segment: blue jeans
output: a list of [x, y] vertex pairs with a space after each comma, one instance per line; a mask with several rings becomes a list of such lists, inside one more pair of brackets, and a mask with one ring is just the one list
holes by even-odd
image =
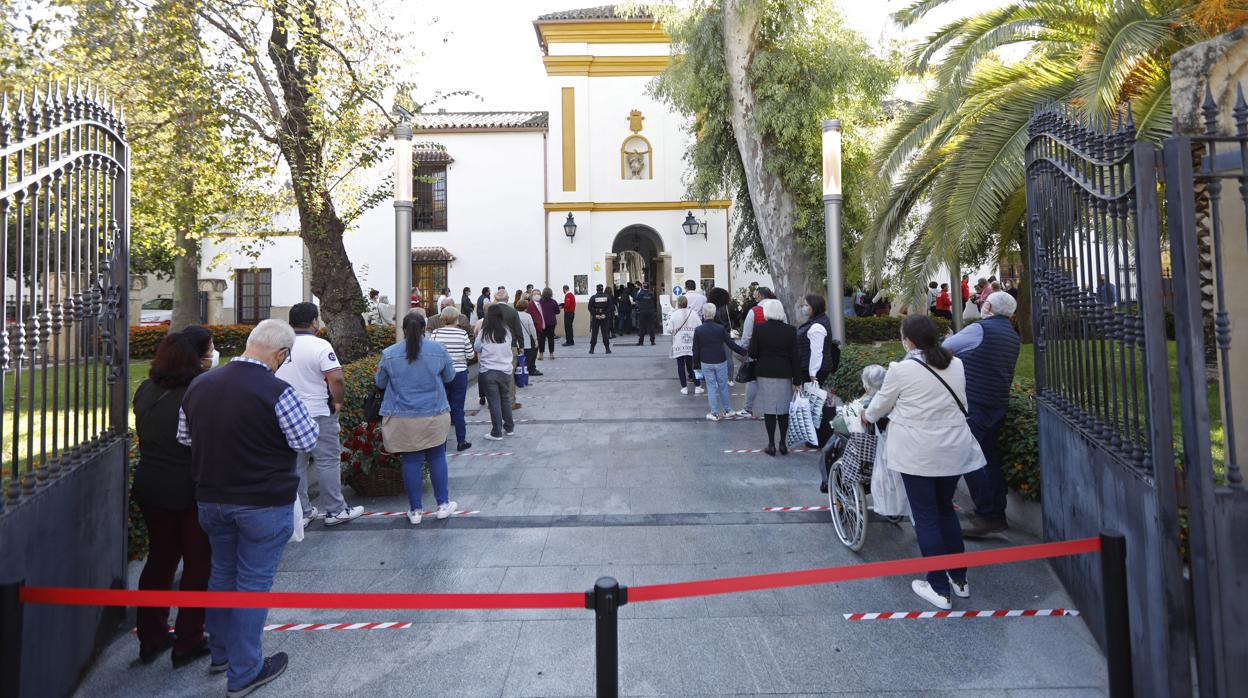
[[459, 371], [453, 380], [445, 385], [450, 409], [450, 417], [455, 429], [458, 444], [466, 443], [466, 426], [464, 408], [468, 382], [468, 371]]
[[[240, 591], [267, 592], [271, 590], [283, 550], [293, 531], [293, 499], [291, 504], [273, 507], [250, 506], [199, 502], [198, 519], [210, 542], [212, 557], [208, 591]], [[227, 690], [238, 690], [256, 678], [263, 666], [261, 639], [268, 609], [210, 609], [206, 610], [206, 629], [210, 635], [209, 645], [213, 663], [228, 663]]]
[[401, 453], [401, 459], [404, 483], [409, 499], [410, 511], [422, 511], [423, 465], [428, 460], [431, 480], [438, 505], [449, 503], [448, 482], [448, 470], [446, 454], [446, 443], [421, 451]]
[[[921, 553], [924, 557], [965, 552], [962, 531], [953, 503], [959, 476], [926, 477], [901, 473], [911, 509], [916, 536]], [[946, 571], [959, 585], [966, 582], [967, 568], [956, 569], [931, 571], [927, 575], [927, 579], [933, 590], [945, 597], [949, 597], [951, 590]]]
[[728, 361], [715, 364], [702, 363], [701, 368], [706, 385], [707, 393], [711, 414], [719, 415], [723, 412], [732, 410], [728, 382]]

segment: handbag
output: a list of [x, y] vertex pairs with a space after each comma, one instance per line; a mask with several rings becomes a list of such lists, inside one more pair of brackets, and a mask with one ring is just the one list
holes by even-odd
[[739, 383], [747, 383], [756, 380], [756, 367], [755, 362], [751, 360], [747, 360], [742, 363], [738, 369], [735, 381]]
[[385, 395], [385, 389], [375, 385], [366, 398], [363, 405], [364, 417], [366, 422], [375, 422], [380, 421], [381, 417], [380, 411]]

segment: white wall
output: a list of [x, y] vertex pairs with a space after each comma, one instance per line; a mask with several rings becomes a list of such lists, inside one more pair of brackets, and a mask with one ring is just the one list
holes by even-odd
[[[226, 321], [234, 321], [235, 287], [234, 270], [242, 268], [272, 269], [271, 307], [275, 309], [272, 317], [285, 318], [283, 310], [303, 300], [303, 249], [301, 237], [289, 235], [269, 237], [259, 243], [260, 251], [255, 257], [245, 253], [242, 248], [247, 244], [243, 239], [235, 237], [209, 238], [204, 240], [202, 247], [203, 262], [200, 272], [200, 279], [225, 279], [227, 284], [223, 299]], [[213, 266], [212, 261], [219, 256], [223, 258]]]

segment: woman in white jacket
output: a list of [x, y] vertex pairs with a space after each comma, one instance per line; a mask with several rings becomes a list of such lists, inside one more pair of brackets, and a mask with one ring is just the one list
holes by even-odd
[[669, 317], [667, 331], [672, 337], [672, 345], [671, 356], [676, 360], [678, 376], [682, 386], [681, 394], [689, 394], [688, 382], [693, 381], [695, 394], [701, 394], [705, 392], [694, 372], [693, 365], [692, 348], [694, 332], [702, 323], [702, 318], [688, 308], [688, 298], [682, 295], [677, 300], [677, 308]]
[[[961, 527], [952, 502], [960, 475], [984, 467], [985, 459], [965, 420], [966, 397], [965, 378], [962, 362], [941, 346], [935, 322], [925, 315], [909, 315], [901, 324], [901, 340], [907, 354], [904, 360], [890, 364], [883, 385], [863, 414], [863, 422], [875, 423], [887, 416], [886, 458], [889, 469], [901, 473], [912, 513], [918, 545], [924, 557], [964, 552]], [[911, 582], [914, 592], [940, 609], [950, 609], [950, 592], [966, 599], [970, 594], [965, 568], [929, 572], [926, 579]]]

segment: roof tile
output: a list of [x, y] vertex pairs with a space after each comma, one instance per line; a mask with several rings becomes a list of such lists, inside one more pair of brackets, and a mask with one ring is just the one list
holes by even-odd
[[413, 128], [418, 131], [431, 131], [457, 129], [543, 129], [548, 127], [549, 115], [547, 111], [484, 111], [480, 112], [438, 112], [415, 114], [413, 121]]
[[630, 19], [654, 19], [649, 13], [624, 16], [617, 14], [617, 5], [605, 5], [601, 6], [576, 9], [551, 13], [539, 16], [536, 21], [585, 20]]

